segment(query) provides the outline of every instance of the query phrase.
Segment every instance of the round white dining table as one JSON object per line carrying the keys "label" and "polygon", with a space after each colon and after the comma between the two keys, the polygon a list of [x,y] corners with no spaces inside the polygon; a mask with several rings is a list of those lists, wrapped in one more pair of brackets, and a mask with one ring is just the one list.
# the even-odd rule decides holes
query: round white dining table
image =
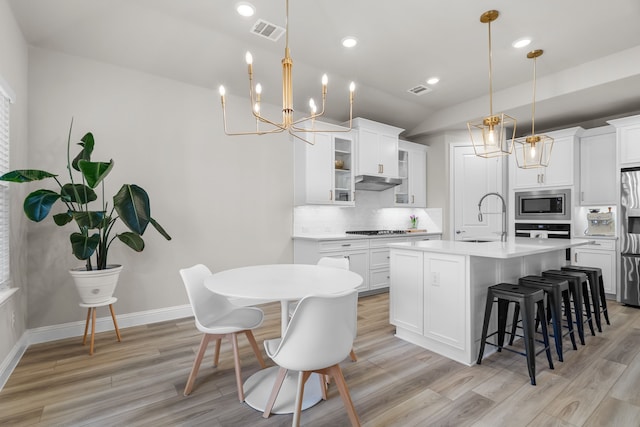
{"label": "round white dining table", "polygon": [[360,275],[348,270],[323,266],[303,264],[270,264],[242,267],[218,272],[205,279],[205,286],[212,291],[228,297],[277,301],[282,302],[281,318],[282,334],[286,329],[288,322],[288,302],[301,299],[307,295],[333,294],[355,289],[362,284],[363,280]]}
{"label": "round white dining table", "polygon": [[[218,272],[205,279],[205,286],[212,291],[228,297],[281,302],[281,330],[284,335],[289,319],[289,302],[301,299],[309,295],[335,294],[355,289],[362,284],[363,280],[361,276],[349,270],[323,266],[302,264],[270,264],[242,267]],[[247,379],[244,384],[245,401],[249,406],[263,412],[280,367],[274,366],[257,372]],[[294,411],[298,372],[290,372],[285,379],[272,410],[276,414],[292,413]],[[303,399],[302,410],[307,409],[321,400],[322,394],[319,378],[314,374],[306,383]]]}

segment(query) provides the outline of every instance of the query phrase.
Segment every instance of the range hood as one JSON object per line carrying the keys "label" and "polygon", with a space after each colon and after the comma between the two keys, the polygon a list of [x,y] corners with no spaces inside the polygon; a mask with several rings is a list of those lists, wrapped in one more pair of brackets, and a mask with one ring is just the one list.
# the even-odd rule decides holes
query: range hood
{"label": "range hood", "polygon": [[355,177],[355,190],[382,191],[396,186],[402,184],[402,178],[396,178],[386,177],[367,175],[360,175]]}

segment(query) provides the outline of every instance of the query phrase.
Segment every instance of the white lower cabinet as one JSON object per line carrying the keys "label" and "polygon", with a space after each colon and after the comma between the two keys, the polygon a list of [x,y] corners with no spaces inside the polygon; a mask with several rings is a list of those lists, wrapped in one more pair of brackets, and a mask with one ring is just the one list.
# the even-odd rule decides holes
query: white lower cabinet
{"label": "white lower cabinet", "polygon": [[[424,336],[459,349],[465,349],[465,323],[466,319],[465,286],[461,286],[465,281],[466,261],[464,256],[455,255],[424,253]],[[451,316],[452,313],[459,313],[455,316]]]}
{"label": "white lower cabinet", "polygon": [[396,326],[418,334],[422,335],[424,326],[423,315],[423,297],[424,293],[423,278],[423,254],[415,251],[403,251],[397,250],[392,253],[392,264],[394,265],[393,280],[394,286],[390,288],[390,323]]}
{"label": "white lower cabinet", "polygon": [[390,323],[400,328],[420,335],[446,346],[464,350],[466,334],[465,323],[467,318],[465,286],[466,258],[462,256],[443,254],[438,254],[396,249],[391,253],[393,269],[392,285],[390,289]]}
{"label": "white lower cabinet", "polygon": [[315,264],[322,257],[348,257],[350,261],[350,269],[363,277],[363,284],[358,288],[359,292],[386,289],[390,286],[390,250],[388,246],[391,243],[440,239],[441,234],[433,235],[390,237],[360,239],[320,241],[311,239],[294,239],[294,263]]}
{"label": "white lower cabinet", "polygon": [[602,269],[602,275],[605,291],[605,293],[611,297],[615,296],[617,291],[617,278],[616,261],[615,240],[597,240],[592,243],[578,247],[573,249],[573,254],[572,265],[595,267]]}

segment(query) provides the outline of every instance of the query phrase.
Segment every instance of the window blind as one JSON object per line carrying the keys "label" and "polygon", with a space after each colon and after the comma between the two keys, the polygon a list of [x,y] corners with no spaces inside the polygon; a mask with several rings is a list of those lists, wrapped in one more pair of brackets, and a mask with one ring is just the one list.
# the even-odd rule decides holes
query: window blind
{"label": "window blind", "polygon": [[[10,279],[9,240],[10,236],[9,213],[9,182],[0,181],[0,289],[7,287]],[[10,99],[5,95],[3,91],[0,91],[0,175],[9,171],[9,144],[10,146],[9,131],[10,124],[9,117],[9,113]]]}

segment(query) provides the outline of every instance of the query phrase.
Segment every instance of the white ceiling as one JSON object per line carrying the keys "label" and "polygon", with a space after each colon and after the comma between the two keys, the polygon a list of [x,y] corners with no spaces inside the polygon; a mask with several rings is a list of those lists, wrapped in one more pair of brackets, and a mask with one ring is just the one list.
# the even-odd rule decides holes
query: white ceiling
{"label": "white ceiling", "polygon": [[[447,129],[464,129],[466,121],[489,114],[488,44],[487,25],[479,22],[480,14],[493,8],[501,15],[492,25],[494,112],[504,112],[518,119],[518,134],[530,132],[533,62],[525,56],[531,49],[544,49],[544,55],[537,60],[536,130],[542,131],[577,124],[600,125],[595,119],[640,112],[640,0],[585,1],[581,0],[476,0],[435,2],[424,0],[289,0],[289,45],[293,62],[294,101],[296,109],[306,111],[309,97],[319,98],[321,74],[329,74],[329,90],[326,117],[339,122],[348,119],[348,84],[352,79],[357,84],[354,114],[407,129],[406,136],[432,133]],[[281,104],[281,64],[284,53],[284,36],[276,43],[249,33],[257,18],[285,27],[285,0],[252,0],[258,12],[251,18],[240,17],[235,11],[236,0],[8,0],[29,44],[127,67],[211,89],[213,102],[218,102],[217,86],[224,83],[229,93],[246,97],[248,87],[244,54],[249,49],[254,57],[254,77],[264,86],[263,101]],[[406,92],[433,75],[442,79],[431,92],[419,97]],[[511,42],[525,35],[534,39],[529,47],[518,50],[511,47]],[[350,51],[339,44],[346,34],[358,37],[359,45]]]}

